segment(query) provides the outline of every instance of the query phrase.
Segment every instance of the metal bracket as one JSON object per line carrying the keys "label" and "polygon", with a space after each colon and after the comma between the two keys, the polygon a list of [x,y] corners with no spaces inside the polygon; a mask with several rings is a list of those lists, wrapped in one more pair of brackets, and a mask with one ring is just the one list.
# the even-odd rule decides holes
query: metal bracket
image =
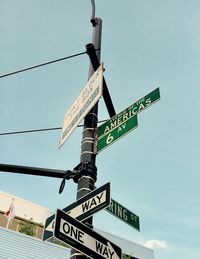
{"label": "metal bracket", "polygon": [[92,163],[88,161],[84,162],[82,162],[77,165],[73,170],[73,171],[75,174],[75,176],[73,178],[74,182],[77,183],[78,183],[78,180],[83,176],[89,176],[96,181],[97,177],[97,167]]}
{"label": "metal bracket", "polygon": [[68,180],[73,179],[73,180],[76,184],[80,178],[84,176],[87,176],[91,178],[95,181],[96,181],[97,177],[97,167],[92,163],[88,161],[84,162],[82,162],[77,165],[72,171],[68,170],[66,172],[65,176],[64,176],[59,189],[59,193],[60,195],[63,191],[65,186],[65,180]]}
{"label": "metal bracket", "polygon": [[[111,118],[112,117],[116,115],[115,109],[110,95],[110,94],[105,80],[103,76],[103,96],[108,112]],[[88,55],[92,64],[94,71],[98,68],[100,64],[98,58],[96,54],[96,51],[93,44],[91,43],[90,43],[86,45],[86,52]]]}

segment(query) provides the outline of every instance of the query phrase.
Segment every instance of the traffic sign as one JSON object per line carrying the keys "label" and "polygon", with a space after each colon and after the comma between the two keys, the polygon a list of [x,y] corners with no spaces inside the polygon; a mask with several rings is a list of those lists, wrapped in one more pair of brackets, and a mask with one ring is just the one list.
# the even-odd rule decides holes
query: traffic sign
{"label": "traffic sign", "polygon": [[97,132],[97,152],[101,151],[106,147],[111,144],[119,138],[130,131],[129,129],[128,131],[128,126],[132,125],[133,130],[136,126],[136,119],[131,119],[133,118],[139,113],[160,99],[160,95],[159,88],[157,88],[150,93],[131,105],[118,114],[116,115],[100,126],[98,127]]}
{"label": "traffic sign", "polygon": [[101,151],[108,146],[112,144],[120,138],[124,136],[132,130],[136,128],[138,125],[137,116],[132,116],[134,117],[131,117],[127,120],[121,123],[117,124],[116,125],[118,126],[111,128],[113,129],[109,131],[104,135],[98,138],[97,147],[97,152],[99,152]]}
{"label": "traffic sign", "polygon": [[100,259],[122,259],[122,252],[120,248],[108,240],[77,220],[71,217],[61,210],[57,210],[55,222],[54,236],[61,241],[79,251],[87,256],[91,258]]}
{"label": "traffic sign", "polygon": [[[95,213],[109,206],[110,202],[110,183],[106,183],[106,184],[95,190],[87,194],[81,198],[70,205],[64,208],[63,211],[70,215],[72,217],[76,218],[76,219],[81,221],[91,216]],[[43,240],[47,240],[51,238],[53,235],[54,226],[55,222],[55,214],[52,215],[46,219],[43,235]]]}
{"label": "traffic sign", "polygon": [[101,64],[97,70],[96,70],[88,81],[83,89],[70,108],[66,113],[64,118],[64,122],[61,135],[59,147],[61,147],[77,126],[93,107],[97,102],[101,96],[103,92],[103,65]]}
{"label": "traffic sign", "polygon": [[123,206],[117,202],[115,200],[111,199],[111,202],[109,206],[106,210],[107,211],[132,227],[139,231],[140,231],[139,217]]}

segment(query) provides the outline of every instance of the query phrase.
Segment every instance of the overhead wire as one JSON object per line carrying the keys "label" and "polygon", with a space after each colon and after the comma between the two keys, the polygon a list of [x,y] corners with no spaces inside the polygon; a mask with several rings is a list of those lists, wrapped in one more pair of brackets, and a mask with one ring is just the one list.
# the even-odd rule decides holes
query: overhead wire
{"label": "overhead wire", "polygon": [[16,71],[1,75],[0,74],[0,78],[2,78],[14,75],[15,74],[23,72],[34,69],[47,65],[58,62],[71,58],[81,55],[86,54],[86,50],[85,52],[82,52],[75,54],[65,57],[50,61],[46,62],[36,65],[29,67],[23,69],[17,70]]}
{"label": "overhead wire", "polygon": [[[14,75],[15,74],[23,72],[40,67],[54,63],[58,62],[71,58],[81,55],[86,54],[86,50],[85,52],[82,52],[65,57],[50,61],[36,65],[22,69],[12,72],[2,75],[0,75],[0,78],[2,78]],[[21,134],[28,133],[41,132],[48,131],[59,130],[63,128],[61,127],[55,127],[51,128],[35,129],[21,131],[5,132],[0,133],[0,136],[8,135]],[[99,123],[107,121],[105,120],[101,120],[103,121],[99,121]],[[76,127],[82,127],[85,125],[79,125]],[[97,52],[100,49],[96,49]]]}
{"label": "overhead wire", "polygon": [[[63,128],[61,127],[53,127],[51,128],[34,129],[21,131],[5,132],[0,133],[0,136],[10,135],[19,134],[31,133],[38,132],[51,131],[56,130],[60,130]],[[97,123],[101,123],[106,121],[108,120],[102,120]],[[76,127],[82,127],[85,125],[79,125]]]}
{"label": "overhead wire", "polygon": [[37,132],[48,131],[59,130],[63,128],[61,127],[57,127],[53,128],[48,128],[38,129],[28,130],[20,131],[6,132],[0,133],[0,136],[7,135],[19,134],[30,133]]}

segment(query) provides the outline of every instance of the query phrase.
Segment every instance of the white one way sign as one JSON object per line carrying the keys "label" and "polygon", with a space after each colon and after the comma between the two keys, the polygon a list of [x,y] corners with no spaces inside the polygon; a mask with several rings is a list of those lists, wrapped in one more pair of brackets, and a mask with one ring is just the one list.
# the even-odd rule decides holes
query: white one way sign
{"label": "white one way sign", "polygon": [[67,244],[89,257],[97,259],[121,259],[122,253],[121,248],[120,248],[94,231],[75,219],[71,217],[61,210],[57,210],[54,233],[55,237],[66,244]]}
{"label": "white one way sign", "polygon": [[[63,211],[70,215],[72,217],[76,218],[76,219],[81,221],[91,216],[95,213],[109,206],[110,202],[110,183],[107,183],[102,186],[87,194],[75,202],[68,206],[63,209]],[[55,214],[53,214],[53,215],[47,218],[45,224],[43,236],[43,240],[47,240],[49,239],[53,236],[53,232],[55,221]]]}

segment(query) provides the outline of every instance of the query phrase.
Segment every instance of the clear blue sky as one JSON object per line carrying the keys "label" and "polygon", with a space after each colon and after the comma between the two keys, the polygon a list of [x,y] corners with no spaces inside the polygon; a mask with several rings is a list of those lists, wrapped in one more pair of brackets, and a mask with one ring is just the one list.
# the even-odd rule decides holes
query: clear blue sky
{"label": "clear blue sky", "polygon": [[[102,50],[102,59],[106,70],[104,74],[117,112],[124,109],[159,86],[162,99],[138,115],[139,127],[99,154],[97,158],[98,178],[96,186],[99,187],[110,180],[112,191],[112,197],[140,217],[141,232],[137,232],[104,211],[94,217],[94,226],[131,240],[143,244],[149,241],[154,244],[155,259],[200,259],[200,253],[200,220],[199,161],[200,129],[199,113],[200,109],[200,49],[199,16],[200,4],[199,0],[128,0],[124,1],[114,0],[96,0],[96,16],[103,20]],[[30,66],[84,51],[87,43],[91,42],[92,28],[90,23],[91,9],[90,0],[84,1],[53,1],[0,0],[0,75]],[[65,113],[87,81],[89,60],[86,54],[75,58],[23,73],[0,79],[0,133],[5,132],[62,126]],[[82,129],[78,127],[59,151],[58,146],[61,131],[16,135],[0,136],[1,163],[61,169],[72,169],[80,162],[80,144],[82,136]],[[58,208],[63,208],[73,202],[76,196],[76,186],[72,181],[67,183],[62,195],[58,194],[60,180],[12,174],[0,173],[0,190],[37,203],[54,211]],[[99,120],[110,118],[101,99],[99,107]]]}

